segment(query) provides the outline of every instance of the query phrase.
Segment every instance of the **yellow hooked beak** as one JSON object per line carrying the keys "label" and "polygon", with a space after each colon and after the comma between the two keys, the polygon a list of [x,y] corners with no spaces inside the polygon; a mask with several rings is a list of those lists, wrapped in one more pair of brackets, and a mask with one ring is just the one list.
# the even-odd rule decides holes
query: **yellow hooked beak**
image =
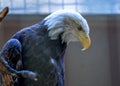
{"label": "yellow hooked beak", "polygon": [[74,31],[77,33],[77,37],[80,41],[83,47],[82,51],[86,50],[90,47],[91,41],[89,35],[88,35],[85,33],[81,31]]}

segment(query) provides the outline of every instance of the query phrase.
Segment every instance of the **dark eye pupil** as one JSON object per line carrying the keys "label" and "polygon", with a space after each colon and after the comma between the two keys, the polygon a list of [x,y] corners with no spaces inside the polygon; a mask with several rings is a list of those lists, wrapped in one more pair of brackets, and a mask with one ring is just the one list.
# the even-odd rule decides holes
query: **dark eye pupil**
{"label": "dark eye pupil", "polygon": [[82,29],[82,27],[78,27],[78,30],[81,31]]}

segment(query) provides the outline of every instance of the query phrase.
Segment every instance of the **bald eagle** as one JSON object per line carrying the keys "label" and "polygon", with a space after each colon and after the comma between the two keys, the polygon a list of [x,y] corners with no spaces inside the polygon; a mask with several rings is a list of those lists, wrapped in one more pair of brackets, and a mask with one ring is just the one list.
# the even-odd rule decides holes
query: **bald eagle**
{"label": "bald eagle", "polygon": [[[1,50],[0,55],[0,73],[5,77],[1,80],[6,81],[5,86],[64,86],[64,63],[63,59],[66,47],[71,41],[75,41],[79,40],[83,46],[83,50],[85,50],[89,48],[91,41],[90,42],[89,31],[89,27],[86,20],[77,12],[75,11],[59,10],[49,15],[44,19],[40,22],[36,24],[23,29],[19,31],[10,38],[6,43]],[[32,79],[27,79],[27,78],[31,78]]]}

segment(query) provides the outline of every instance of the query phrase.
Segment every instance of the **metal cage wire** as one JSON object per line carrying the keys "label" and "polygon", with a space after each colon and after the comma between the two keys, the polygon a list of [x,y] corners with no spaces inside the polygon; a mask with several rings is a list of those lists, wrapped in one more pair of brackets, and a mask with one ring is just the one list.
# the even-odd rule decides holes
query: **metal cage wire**
{"label": "metal cage wire", "polygon": [[31,13],[35,14],[50,13],[59,9],[72,9],[78,11],[82,13],[118,13],[116,14],[120,13],[120,0],[0,0],[0,9],[1,9],[6,6],[8,6],[10,9],[11,10],[10,13],[25,14],[33,14]]}
{"label": "metal cage wire", "polygon": [[0,8],[2,8],[6,6],[7,6],[11,9],[11,13],[50,13],[56,10],[61,9],[67,9],[65,8],[70,9],[77,10],[78,2],[80,6],[79,0],[71,0],[67,1],[63,0],[55,0],[57,1],[53,0],[1,0],[0,4]]}

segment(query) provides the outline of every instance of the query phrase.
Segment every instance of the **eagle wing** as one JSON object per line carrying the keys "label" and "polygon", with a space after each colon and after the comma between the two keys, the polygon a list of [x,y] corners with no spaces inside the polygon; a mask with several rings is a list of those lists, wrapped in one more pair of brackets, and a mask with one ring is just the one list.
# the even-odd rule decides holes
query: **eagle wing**
{"label": "eagle wing", "polygon": [[[3,47],[1,53],[2,58],[4,58],[4,59],[8,64],[9,66],[16,70],[22,70],[22,58],[21,51],[22,53],[21,44],[17,39],[10,39]],[[3,68],[0,70],[2,77],[2,82],[5,82],[3,84],[6,86],[14,86],[15,83],[16,85],[19,81],[19,79],[15,77],[10,74],[6,73],[6,71],[7,71],[5,67],[1,64],[0,66],[2,66],[0,68]]]}

